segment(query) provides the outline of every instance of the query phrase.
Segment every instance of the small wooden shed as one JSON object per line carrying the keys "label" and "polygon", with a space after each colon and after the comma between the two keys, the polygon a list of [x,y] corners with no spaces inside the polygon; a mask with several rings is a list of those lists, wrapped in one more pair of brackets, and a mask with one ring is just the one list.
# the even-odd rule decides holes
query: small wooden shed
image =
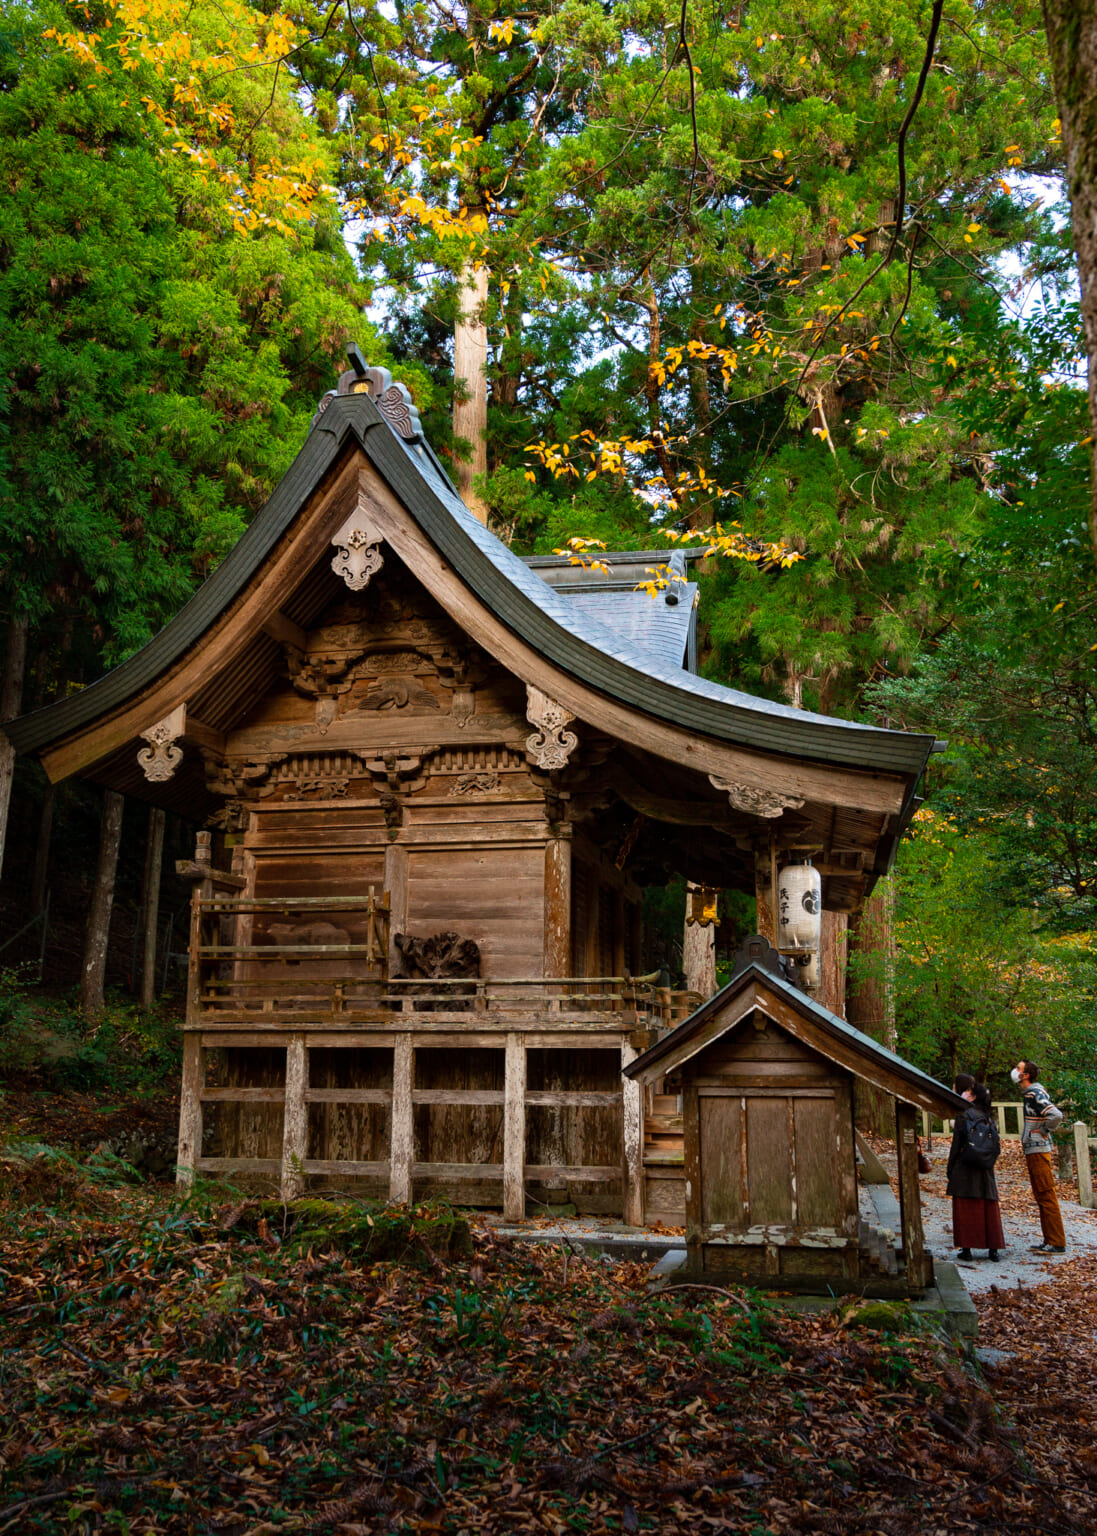
{"label": "small wooden shed", "polygon": [[[731,982],[669,1034],[623,1069],[633,1080],[683,1094],[688,1264],[694,1276],[799,1291],[854,1291],[870,1295],[919,1296],[933,1279],[933,1265],[923,1240],[917,1167],[916,1108],[951,1116],[966,1106],[953,1092],[820,1005],[785,979],[776,950],[756,936],[741,951],[743,963]],[[888,1274],[875,1243],[869,1243],[859,1208],[852,1088],[858,1078],[895,1097],[899,1179],[901,1242],[895,1274]]]}

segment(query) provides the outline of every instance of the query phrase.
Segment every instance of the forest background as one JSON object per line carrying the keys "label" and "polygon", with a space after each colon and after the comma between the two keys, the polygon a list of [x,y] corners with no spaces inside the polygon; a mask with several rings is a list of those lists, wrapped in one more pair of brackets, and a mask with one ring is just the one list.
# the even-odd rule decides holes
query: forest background
{"label": "forest background", "polygon": [[[1082,1113],[1097,1114],[1095,900],[1097,896],[1097,657],[1084,344],[1064,178],[1066,161],[1041,7],[1026,0],[759,0],[755,4],[565,3],[240,5],[233,0],[30,0],[7,7],[0,28],[0,614],[5,630],[2,719],[81,687],[149,639],[232,546],[291,461],[350,340],[409,386],[433,443],[497,533],[524,554],[595,540],[614,548],[714,547],[700,568],[704,674],[795,705],[947,737],[892,883],[898,1049],[942,1077],[966,1066],[1004,1093],[1008,1065],[1027,1052]],[[3,873],[8,918],[40,911],[52,882],[75,935],[94,868],[97,806],[79,786],[56,794],[20,762]],[[0,1010],[0,1066],[34,1052],[26,987],[9,976]],[[137,884],[144,819],[130,808],[120,902]],[[69,1069],[91,1078],[109,1055],[101,1030]],[[159,1045],[130,1027],[153,1069]],[[482,390],[467,359],[486,358]]]}

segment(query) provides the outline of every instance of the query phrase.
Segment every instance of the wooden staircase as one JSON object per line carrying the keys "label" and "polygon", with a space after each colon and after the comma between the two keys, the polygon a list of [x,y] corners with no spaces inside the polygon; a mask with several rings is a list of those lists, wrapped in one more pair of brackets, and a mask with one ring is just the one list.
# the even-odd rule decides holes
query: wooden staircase
{"label": "wooden staircase", "polygon": [[657,1222],[669,1226],[682,1226],[685,1220],[683,1118],[675,1095],[654,1093],[645,1105],[643,1159],[645,1195],[645,1223]]}

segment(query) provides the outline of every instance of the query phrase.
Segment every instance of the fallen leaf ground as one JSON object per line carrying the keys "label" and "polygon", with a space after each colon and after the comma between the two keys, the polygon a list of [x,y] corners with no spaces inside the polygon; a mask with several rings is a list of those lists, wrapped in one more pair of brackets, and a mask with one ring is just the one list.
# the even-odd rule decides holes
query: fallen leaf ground
{"label": "fallen leaf ground", "polygon": [[1094,1335],[1097,1265],[1076,1261],[1067,1284],[990,1297],[982,1309],[983,1342],[1013,1354],[983,1377],[956,1346],[916,1330],[904,1308],[885,1308],[874,1330],[855,1306],[818,1317],[796,1316],[761,1298],[697,1289],[650,1292],[647,1269],[579,1259],[558,1249],[510,1245],[474,1228],[472,1253],[442,1254],[436,1212],[407,1222],[403,1245],[381,1260],[364,1213],[356,1241],[302,1246],[247,1209],[174,1201],[166,1191],[99,1189],[70,1168],[23,1168],[0,1184],[0,1533],[305,1532],[714,1531],[922,1535],[933,1532],[1097,1532]]}

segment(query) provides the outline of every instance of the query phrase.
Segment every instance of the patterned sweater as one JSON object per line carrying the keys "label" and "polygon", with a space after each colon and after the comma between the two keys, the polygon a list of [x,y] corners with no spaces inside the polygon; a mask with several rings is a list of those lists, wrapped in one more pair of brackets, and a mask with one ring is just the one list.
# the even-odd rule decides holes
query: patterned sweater
{"label": "patterned sweater", "polygon": [[1051,1133],[1063,1122],[1063,1112],[1053,1104],[1045,1088],[1036,1082],[1023,1091],[1023,1110],[1024,1122],[1022,1134],[1022,1147],[1025,1154],[1050,1153],[1054,1146]]}

